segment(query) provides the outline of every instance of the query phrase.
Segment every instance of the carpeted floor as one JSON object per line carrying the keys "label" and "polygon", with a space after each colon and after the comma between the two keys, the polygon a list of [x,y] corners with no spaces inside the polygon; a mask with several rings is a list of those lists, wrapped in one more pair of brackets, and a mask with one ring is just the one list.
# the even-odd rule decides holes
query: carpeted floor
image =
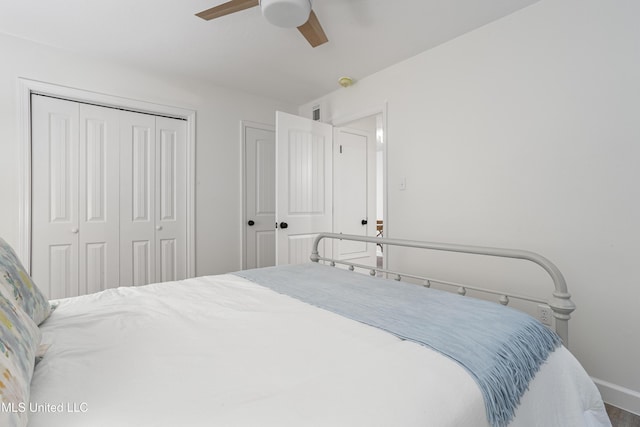
{"label": "carpeted floor", "polygon": [[605,405],[613,427],[640,427],[640,416],[633,414],[623,410],[611,405],[605,404]]}

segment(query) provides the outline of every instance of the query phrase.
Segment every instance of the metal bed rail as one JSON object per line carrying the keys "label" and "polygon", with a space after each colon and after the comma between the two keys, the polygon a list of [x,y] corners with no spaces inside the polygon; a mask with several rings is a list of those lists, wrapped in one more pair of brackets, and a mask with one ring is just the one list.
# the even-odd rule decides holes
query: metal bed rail
{"label": "metal bed rail", "polygon": [[[564,277],[556,265],[546,258],[536,253],[522,250],[453,244],[373,237],[331,233],[319,233],[314,241],[310,258],[312,262],[327,261],[333,266],[337,264],[346,265],[352,271],[356,268],[368,269],[371,276],[375,276],[378,272],[392,275],[398,281],[404,277],[422,281],[422,285],[428,287],[433,283],[456,287],[459,294],[464,295],[470,290],[500,296],[499,302],[504,305],[508,304],[510,298],[537,303],[545,303],[551,308],[555,321],[555,330],[568,348],[568,322],[576,306],[572,301]],[[331,239],[357,241],[378,244],[440,251],[525,260],[535,263],[544,269],[552,279],[554,286],[552,297],[546,300],[507,292],[503,292],[444,280],[404,273],[387,269],[369,266],[320,256],[318,248],[319,244],[324,239]]]}

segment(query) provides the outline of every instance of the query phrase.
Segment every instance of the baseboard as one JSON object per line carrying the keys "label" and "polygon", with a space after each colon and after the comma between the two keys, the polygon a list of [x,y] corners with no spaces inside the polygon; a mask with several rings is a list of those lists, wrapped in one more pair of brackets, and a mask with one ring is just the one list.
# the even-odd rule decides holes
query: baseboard
{"label": "baseboard", "polygon": [[640,416],[640,393],[636,391],[622,387],[612,383],[592,377],[592,379],[598,388],[604,401],[607,403],[634,414]]}

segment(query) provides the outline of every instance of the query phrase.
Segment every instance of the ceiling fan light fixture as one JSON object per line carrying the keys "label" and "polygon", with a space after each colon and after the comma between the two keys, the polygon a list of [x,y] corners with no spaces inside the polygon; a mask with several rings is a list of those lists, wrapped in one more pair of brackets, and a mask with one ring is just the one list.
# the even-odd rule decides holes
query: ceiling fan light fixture
{"label": "ceiling fan light fixture", "polygon": [[261,0],[260,4],[263,16],[272,24],[284,28],[293,28],[298,27],[306,23],[309,18],[311,10],[311,0]]}

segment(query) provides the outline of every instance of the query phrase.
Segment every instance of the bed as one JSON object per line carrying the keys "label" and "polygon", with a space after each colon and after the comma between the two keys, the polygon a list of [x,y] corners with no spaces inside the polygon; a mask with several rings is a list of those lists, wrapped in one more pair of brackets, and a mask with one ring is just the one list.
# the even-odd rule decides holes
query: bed
{"label": "bed", "polygon": [[[324,234],[316,238],[310,264],[259,269],[100,292],[51,302],[52,312],[6,243],[0,240],[0,300],[4,314],[0,327],[5,358],[0,357],[1,425],[39,427],[220,426],[610,426],[596,386],[564,344],[568,339],[567,321],[574,308],[560,272],[548,260],[530,252]],[[369,275],[356,272],[366,266],[320,257],[318,246],[323,239],[352,239],[376,243],[525,259],[539,265],[552,276],[556,287],[548,301],[556,317],[557,333],[505,304],[515,295],[497,295],[501,304],[460,296],[473,286],[450,283],[457,292],[451,293],[428,288],[435,280],[372,267]]]}

